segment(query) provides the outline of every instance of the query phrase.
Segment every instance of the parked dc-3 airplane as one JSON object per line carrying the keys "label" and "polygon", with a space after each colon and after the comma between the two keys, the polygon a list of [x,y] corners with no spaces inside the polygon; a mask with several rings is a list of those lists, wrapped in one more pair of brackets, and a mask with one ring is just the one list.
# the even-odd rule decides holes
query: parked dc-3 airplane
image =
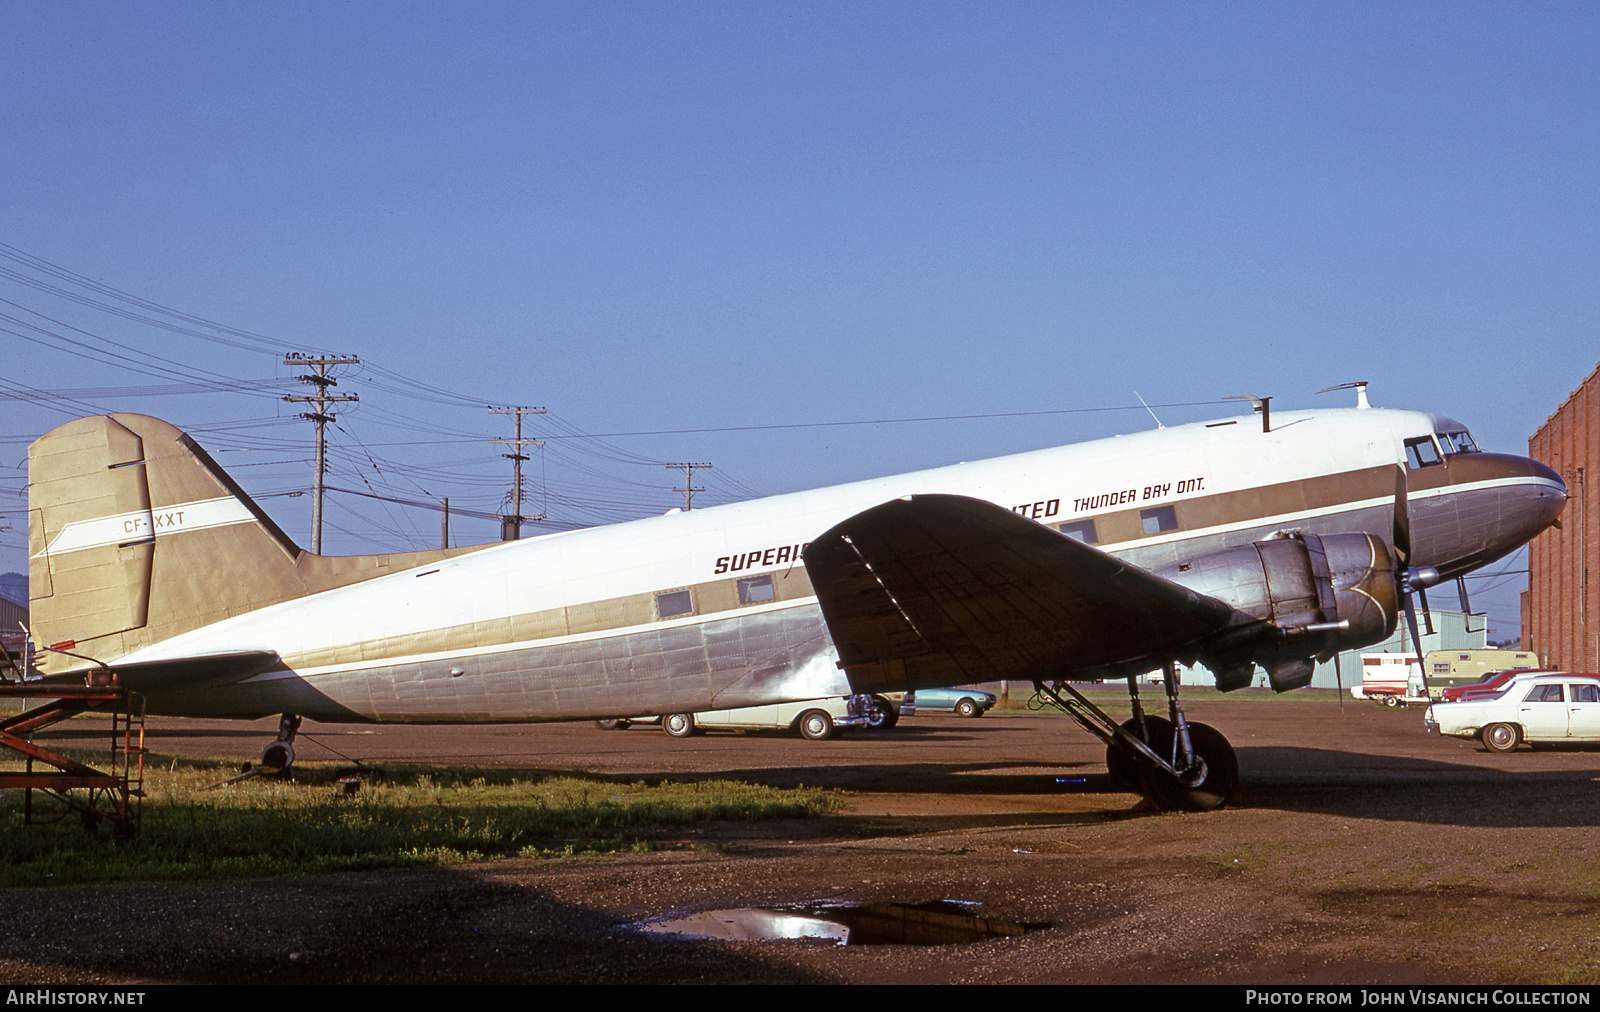
{"label": "parked dc-3 airplane", "polygon": [[[1232,748],[1216,730],[1184,719],[1172,673],[1177,662],[1206,664],[1224,691],[1248,685],[1258,664],[1280,692],[1309,683],[1313,661],[1390,636],[1412,590],[1463,574],[1514,551],[1556,520],[1567,498],[1559,475],[1526,457],[1479,452],[1462,424],[1432,413],[1369,408],[1361,407],[1231,417],[813,491],[474,548],[356,557],[319,557],[299,549],[190,437],[163,421],[135,414],[96,415],[62,425],[31,445],[29,510],[33,631],[52,679],[113,678],[144,695],[148,713],[242,718],[284,715],[267,764],[286,765],[299,719],[431,723],[562,721],[696,711],[1003,679],[1034,681],[1107,744],[1110,771],[1164,807],[1205,808],[1225,803],[1238,776]],[[1065,683],[1126,677],[1136,717],[1119,725]],[[1167,717],[1142,714],[1134,675],[1167,667]]]}

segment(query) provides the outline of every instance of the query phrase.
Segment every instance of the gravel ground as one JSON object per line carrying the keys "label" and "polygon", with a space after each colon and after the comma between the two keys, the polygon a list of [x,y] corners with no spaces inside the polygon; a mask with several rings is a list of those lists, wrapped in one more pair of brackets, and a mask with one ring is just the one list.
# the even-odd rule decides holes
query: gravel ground
{"label": "gravel ground", "polygon": [[[1594,983],[1600,980],[1600,834],[1600,751],[1486,753],[1471,744],[1424,734],[1419,711],[1388,711],[1314,692],[1281,699],[1243,694],[1191,698],[1189,713],[1220,728],[1239,750],[1243,786],[1238,806],[1206,815],[1157,815],[1109,784],[1100,747],[1062,718],[997,712],[980,719],[912,718],[893,732],[818,744],[778,735],[707,735],[677,742],[649,727],[609,733],[585,726],[426,728],[309,725],[297,746],[302,762],[330,758],[324,747],[369,760],[489,765],[672,779],[727,777],[846,790],[847,812],[827,819],[700,826],[658,839],[655,852],[554,864],[512,860],[440,870],[201,884],[10,892],[13,910],[0,943],[0,977],[12,983],[301,982],[529,982]],[[725,942],[652,935],[629,928],[638,921],[719,908],[815,901],[976,902],[984,915],[1054,925],[1020,937],[946,946],[838,946],[818,941]],[[274,733],[275,725],[152,720],[149,744],[156,753],[251,758]]]}

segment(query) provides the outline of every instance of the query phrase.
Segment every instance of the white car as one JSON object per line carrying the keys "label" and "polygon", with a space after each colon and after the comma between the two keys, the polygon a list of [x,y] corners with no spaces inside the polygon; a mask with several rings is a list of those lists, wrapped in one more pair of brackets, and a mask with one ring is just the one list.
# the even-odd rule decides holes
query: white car
{"label": "white car", "polygon": [[1523,741],[1533,746],[1600,743],[1600,675],[1544,672],[1516,677],[1497,697],[1460,702],[1440,702],[1430,706],[1424,719],[1427,730],[1449,736],[1479,740],[1492,752],[1511,752]]}
{"label": "white car", "polygon": [[719,729],[792,729],[810,740],[826,740],[835,736],[841,729],[868,726],[868,696],[852,696],[763,705],[727,710],[666,714],[661,717],[662,728],[673,737],[686,737],[704,730]]}

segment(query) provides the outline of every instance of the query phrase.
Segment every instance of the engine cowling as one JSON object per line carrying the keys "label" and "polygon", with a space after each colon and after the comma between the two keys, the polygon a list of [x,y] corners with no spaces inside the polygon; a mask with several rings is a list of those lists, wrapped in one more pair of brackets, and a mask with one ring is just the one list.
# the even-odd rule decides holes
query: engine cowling
{"label": "engine cowling", "polygon": [[1387,543],[1369,534],[1317,535],[1291,530],[1259,542],[1202,556],[1155,571],[1159,576],[1232,605],[1238,614],[1237,624],[1202,644],[1193,658],[1215,672],[1219,690],[1228,691],[1249,685],[1256,663],[1267,669],[1272,687],[1280,692],[1310,684],[1315,660],[1325,660],[1337,652],[1378,642],[1393,633],[1401,607],[1396,558]]}

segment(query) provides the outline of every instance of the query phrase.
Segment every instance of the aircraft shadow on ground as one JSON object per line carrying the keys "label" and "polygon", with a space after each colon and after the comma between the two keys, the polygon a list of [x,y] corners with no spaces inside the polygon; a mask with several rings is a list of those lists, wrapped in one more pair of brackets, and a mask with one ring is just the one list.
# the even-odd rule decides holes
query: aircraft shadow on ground
{"label": "aircraft shadow on ground", "polygon": [[[1424,824],[1472,826],[1600,827],[1596,781],[1600,779],[1600,755],[1595,755],[1594,769],[1527,769],[1546,757],[1525,752],[1502,758],[1519,769],[1498,769],[1485,765],[1312,747],[1263,745],[1238,747],[1241,776],[1240,807],[1330,814]],[[1101,814],[1143,814],[1138,797],[1113,783],[1100,759],[1041,762],[1024,759],[969,762],[837,762],[818,755],[815,765],[733,765],[716,769],[683,770],[661,766],[653,754],[640,754],[630,763],[613,767],[602,777],[609,782],[743,780],[783,787],[803,786],[906,795],[1104,797],[1097,807]],[[513,755],[460,755],[366,760],[374,767],[480,766],[531,777],[573,776],[574,767],[519,764]],[[162,729],[149,734],[157,750],[159,740],[209,736],[261,740],[260,727],[210,729]],[[1029,817],[1020,809],[991,816],[973,813],[958,820],[959,826],[992,819],[997,826]],[[1044,821],[1065,816],[1044,802],[1036,814]],[[305,757],[336,758],[307,747]],[[947,735],[954,729],[937,728],[928,733]],[[1549,753],[1553,761],[1572,753]]]}
{"label": "aircraft shadow on ground", "polygon": [[[140,910],[127,933],[107,938],[107,889],[93,887],[53,890],[25,904],[24,923],[0,942],[0,960],[13,961],[13,982],[27,981],[32,967],[167,983],[290,984],[385,983],[418,984],[553,983],[837,983],[834,978],[782,961],[697,941],[629,931],[615,915],[554,899],[540,890],[468,869],[434,869],[352,878],[270,879],[194,884],[135,885],[114,891],[118,910]],[[350,902],[351,888],[359,889],[359,902]]]}
{"label": "aircraft shadow on ground", "polygon": [[[1412,757],[1397,757],[1302,747],[1267,746],[1239,748],[1242,808],[1330,814],[1436,825],[1576,828],[1600,826],[1598,769],[1498,770],[1481,766]],[[780,786],[804,785],[854,791],[928,795],[1124,795],[1131,815],[1140,809],[1139,799],[1114,783],[1098,761],[1067,762],[1044,769],[1035,763],[998,761],[975,763],[926,763],[744,768],[692,774],[639,772],[638,777],[676,779],[740,779]],[[1021,817],[1020,813],[996,817],[997,823]],[[966,816],[958,824],[972,824]]]}

